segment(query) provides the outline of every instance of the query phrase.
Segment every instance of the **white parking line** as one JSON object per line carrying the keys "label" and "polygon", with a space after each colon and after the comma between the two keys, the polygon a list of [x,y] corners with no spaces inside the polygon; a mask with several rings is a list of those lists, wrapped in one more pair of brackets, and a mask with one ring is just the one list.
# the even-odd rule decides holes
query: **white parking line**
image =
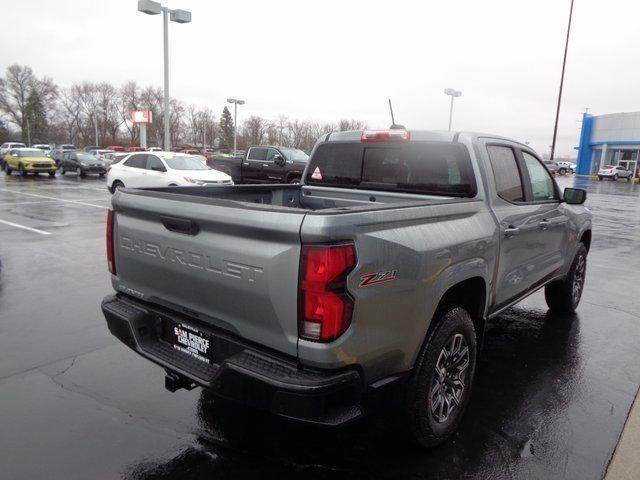
{"label": "white parking line", "polygon": [[30,227],[15,223],[3,220],[0,219],[0,223],[12,226],[18,228],[34,232],[43,235],[49,235],[52,233],[50,232],[49,232]]}
{"label": "white parking line", "polygon": [[[16,205],[16,206],[21,205],[37,205],[41,204],[54,203],[60,200],[36,200],[34,201],[26,201],[10,202],[0,203],[0,207],[8,207]],[[74,200],[77,201],[81,201],[85,202],[86,201],[103,200],[103,198],[88,198],[84,199]]]}
{"label": "white parking line", "polygon": [[[99,205],[93,204],[85,202],[72,200],[53,197],[42,195],[30,193],[20,192],[12,190],[0,188],[0,191],[3,191],[15,194],[23,195],[46,199],[51,200],[76,204],[83,205],[104,209],[108,209],[110,207]],[[105,200],[109,200],[106,197]]]}

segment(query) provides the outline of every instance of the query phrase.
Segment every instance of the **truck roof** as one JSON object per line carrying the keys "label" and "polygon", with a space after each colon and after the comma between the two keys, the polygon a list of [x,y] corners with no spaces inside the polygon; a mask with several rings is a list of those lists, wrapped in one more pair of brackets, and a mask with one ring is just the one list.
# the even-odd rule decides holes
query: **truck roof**
{"label": "truck roof", "polygon": [[364,132],[410,132],[411,137],[409,141],[457,141],[459,137],[463,136],[472,140],[480,138],[489,138],[508,141],[518,144],[530,150],[530,147],[521,142],[505,137],[498,135],[478,132],[466,131],[423,130],[370,130],[357,130],[332,132],[321,137],[319,141],[326,142],[355,141],[360,141]]}

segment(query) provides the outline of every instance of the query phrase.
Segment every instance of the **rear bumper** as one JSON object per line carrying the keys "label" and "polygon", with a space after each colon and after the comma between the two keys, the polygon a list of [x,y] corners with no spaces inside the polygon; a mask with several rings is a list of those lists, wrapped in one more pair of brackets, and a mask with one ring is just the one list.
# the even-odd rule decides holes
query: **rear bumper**
{"label": "rear bumper", "polygon": [[[102,303],[102,309],[111,333],[136,352],[189,383],[195,383],[210,390],[216,395],[242,403],[283,416],[307,422],[325,425],[339,425],[362,415],[362,380],[357,370],[324,371],[299,368],[295,358],[284,357],[251,344],[236,337],[204,325],[196,320],[161,309],[120,294],[105,297]],[[212,363],[207,364],[176,350],[168,343],[159,338],[160,325],[164,319],[191,324],[213,336],[213,351],[217,352]]]}

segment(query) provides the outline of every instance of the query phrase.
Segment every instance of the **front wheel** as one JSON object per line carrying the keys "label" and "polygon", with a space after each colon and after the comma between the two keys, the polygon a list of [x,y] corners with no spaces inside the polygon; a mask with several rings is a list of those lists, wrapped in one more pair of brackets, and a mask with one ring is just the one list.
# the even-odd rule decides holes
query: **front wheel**
{"label": "front wheel", "polygon": [[568,273],[564,279],[555,281],[550,283],[545,286],[545,299],[547,304],[550,309],[558,312],[565,313],[573,312],[577,307],[580,301],[583,290],[586,275],[587,257],[587,250],[584,244],[580,243],[578,249]]}
{"label": "front wheel", "polygon": [[475,329],[469,313],[462,308],[454,307],[443,311],[432,320],[436,323],[420,353],[412,377],[408,382],[405,400],[406,402],[407,425],[414,439],[423,446],[430,447],[440,444],[449,438],[457,429],[469,400],[474,376],[477,349]]}
{"label": "front wheel", "polygon": [[18,169],[19,172],[21,176],[26,177],[27,175],[27,173],[22,164],[19,164]]}
{"label": "front wheel", "polygon": [[85,177],[86,175],[86,174],[80,167],[79,169],[78,167],[77,172],[78,177]]}
{"label": "front wheel", "polygon": [[566,173],[566,169],[562,168],[559,170],[559,174],[561,175],[565,175]]}
{"label": "front wheel", "polygon": [[616,174],[614,174],[613,179],[613,181],[617,181],[618,179],[618,175]]}
{"label": "front wheel", "polygon": [[116,181],[113,181],[112,185],[109,189],[110,193],[114,194],[116,190],[120,188],[124,188],[124,184],[120,181],[118,180],[114,180]]}
{"label": "front wheel", "polygon": [[55,172],[49,172],[49,177],[51,177],[51,178],[55,177]]}
{"label": "front wheel", "polygon": [[12,170],[8,163],[5,163],[5,171],[7,175],[11,175],[12,174]]}

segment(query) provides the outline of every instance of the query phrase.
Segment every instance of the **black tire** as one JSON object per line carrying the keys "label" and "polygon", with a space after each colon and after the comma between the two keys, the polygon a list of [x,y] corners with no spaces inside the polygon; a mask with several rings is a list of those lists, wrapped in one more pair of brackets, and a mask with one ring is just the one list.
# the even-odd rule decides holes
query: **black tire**
{"label": "black tire", "polygon": [[19,172],[21,176],[26,177],[27,175],[26,169],[25,171],[23,165],[24,164],[19,164],[18,169]]}
{"label": "black tire", "polygon": [[54,172],[49,172],[49,177],[53,178],[53,176],[54,178],[56,173]]}
{"label": "black tire", "polygon": [[289,184],[300,184],[301,178],[296,176],[289,178],[287,182]]}
{"label": "black tire", "polygon": [[105,176],[105,173],[99,173],[99,177],[102,178]]}
{"label": "black tire", "polygon": [[580,243],[578,249],[568,273],[564,279],[555,281],[550,283],[545,286],[545,299],[548,306],[551,310],[562,313],[569,313],[574,311],[579,304],[584,287],[587,263],[587,250],[584,244]]}
{"label": "black tire", "polygon": [[86,175],[86,174],[80,167],[79,169],[78,167],[77,172],[78,177],[85,177]]}
{"label": "black tire", "polygon": [[11,168],[8,164],[9,163],[5,163],[5,171],[7,175],[11,175],[13,170]]}
{"label": "black tire", "polygon": [[598,181],[602,181],[603,177],[599,176],[598,177]]}
{"label": "black tire", "polygon": [[565,175],[566,173],[566,169],[564,168],[560,168],[559,170],[559,174],[561,175]]}
{"label": "black tire", "polygon": [[[457,429],[469,400],[474,376],[477,350],[475,329],[469,313],[461,307],[451,307],[438,312],[433,321],[436,322],[420,352],[413,372],[406,389],[405,404],[407,427],[414,440],[424,447],[433,447],[446,441]],[[454,354],[447,358],[445,352],[450,350]],[[457,351],[453,348],[457,345],[461,348]],[[447,404],[447,413],[443,410]],[[463,361],[456,366],[458,360]],[[455,361],[450,365],[446,362]]]}
{"label": "black tire", "polygon": [[618,179],[618,175],[616,174],[614,174],[613,179],[613,181],[617,181]]}
{"label": "black tire", "polygon": [[112,182],[112,186],[109,189],[109,190],[112,194],[115,193],[116,189],[120,188],[124,188],[124,183],[118,180],[116,180]]}

